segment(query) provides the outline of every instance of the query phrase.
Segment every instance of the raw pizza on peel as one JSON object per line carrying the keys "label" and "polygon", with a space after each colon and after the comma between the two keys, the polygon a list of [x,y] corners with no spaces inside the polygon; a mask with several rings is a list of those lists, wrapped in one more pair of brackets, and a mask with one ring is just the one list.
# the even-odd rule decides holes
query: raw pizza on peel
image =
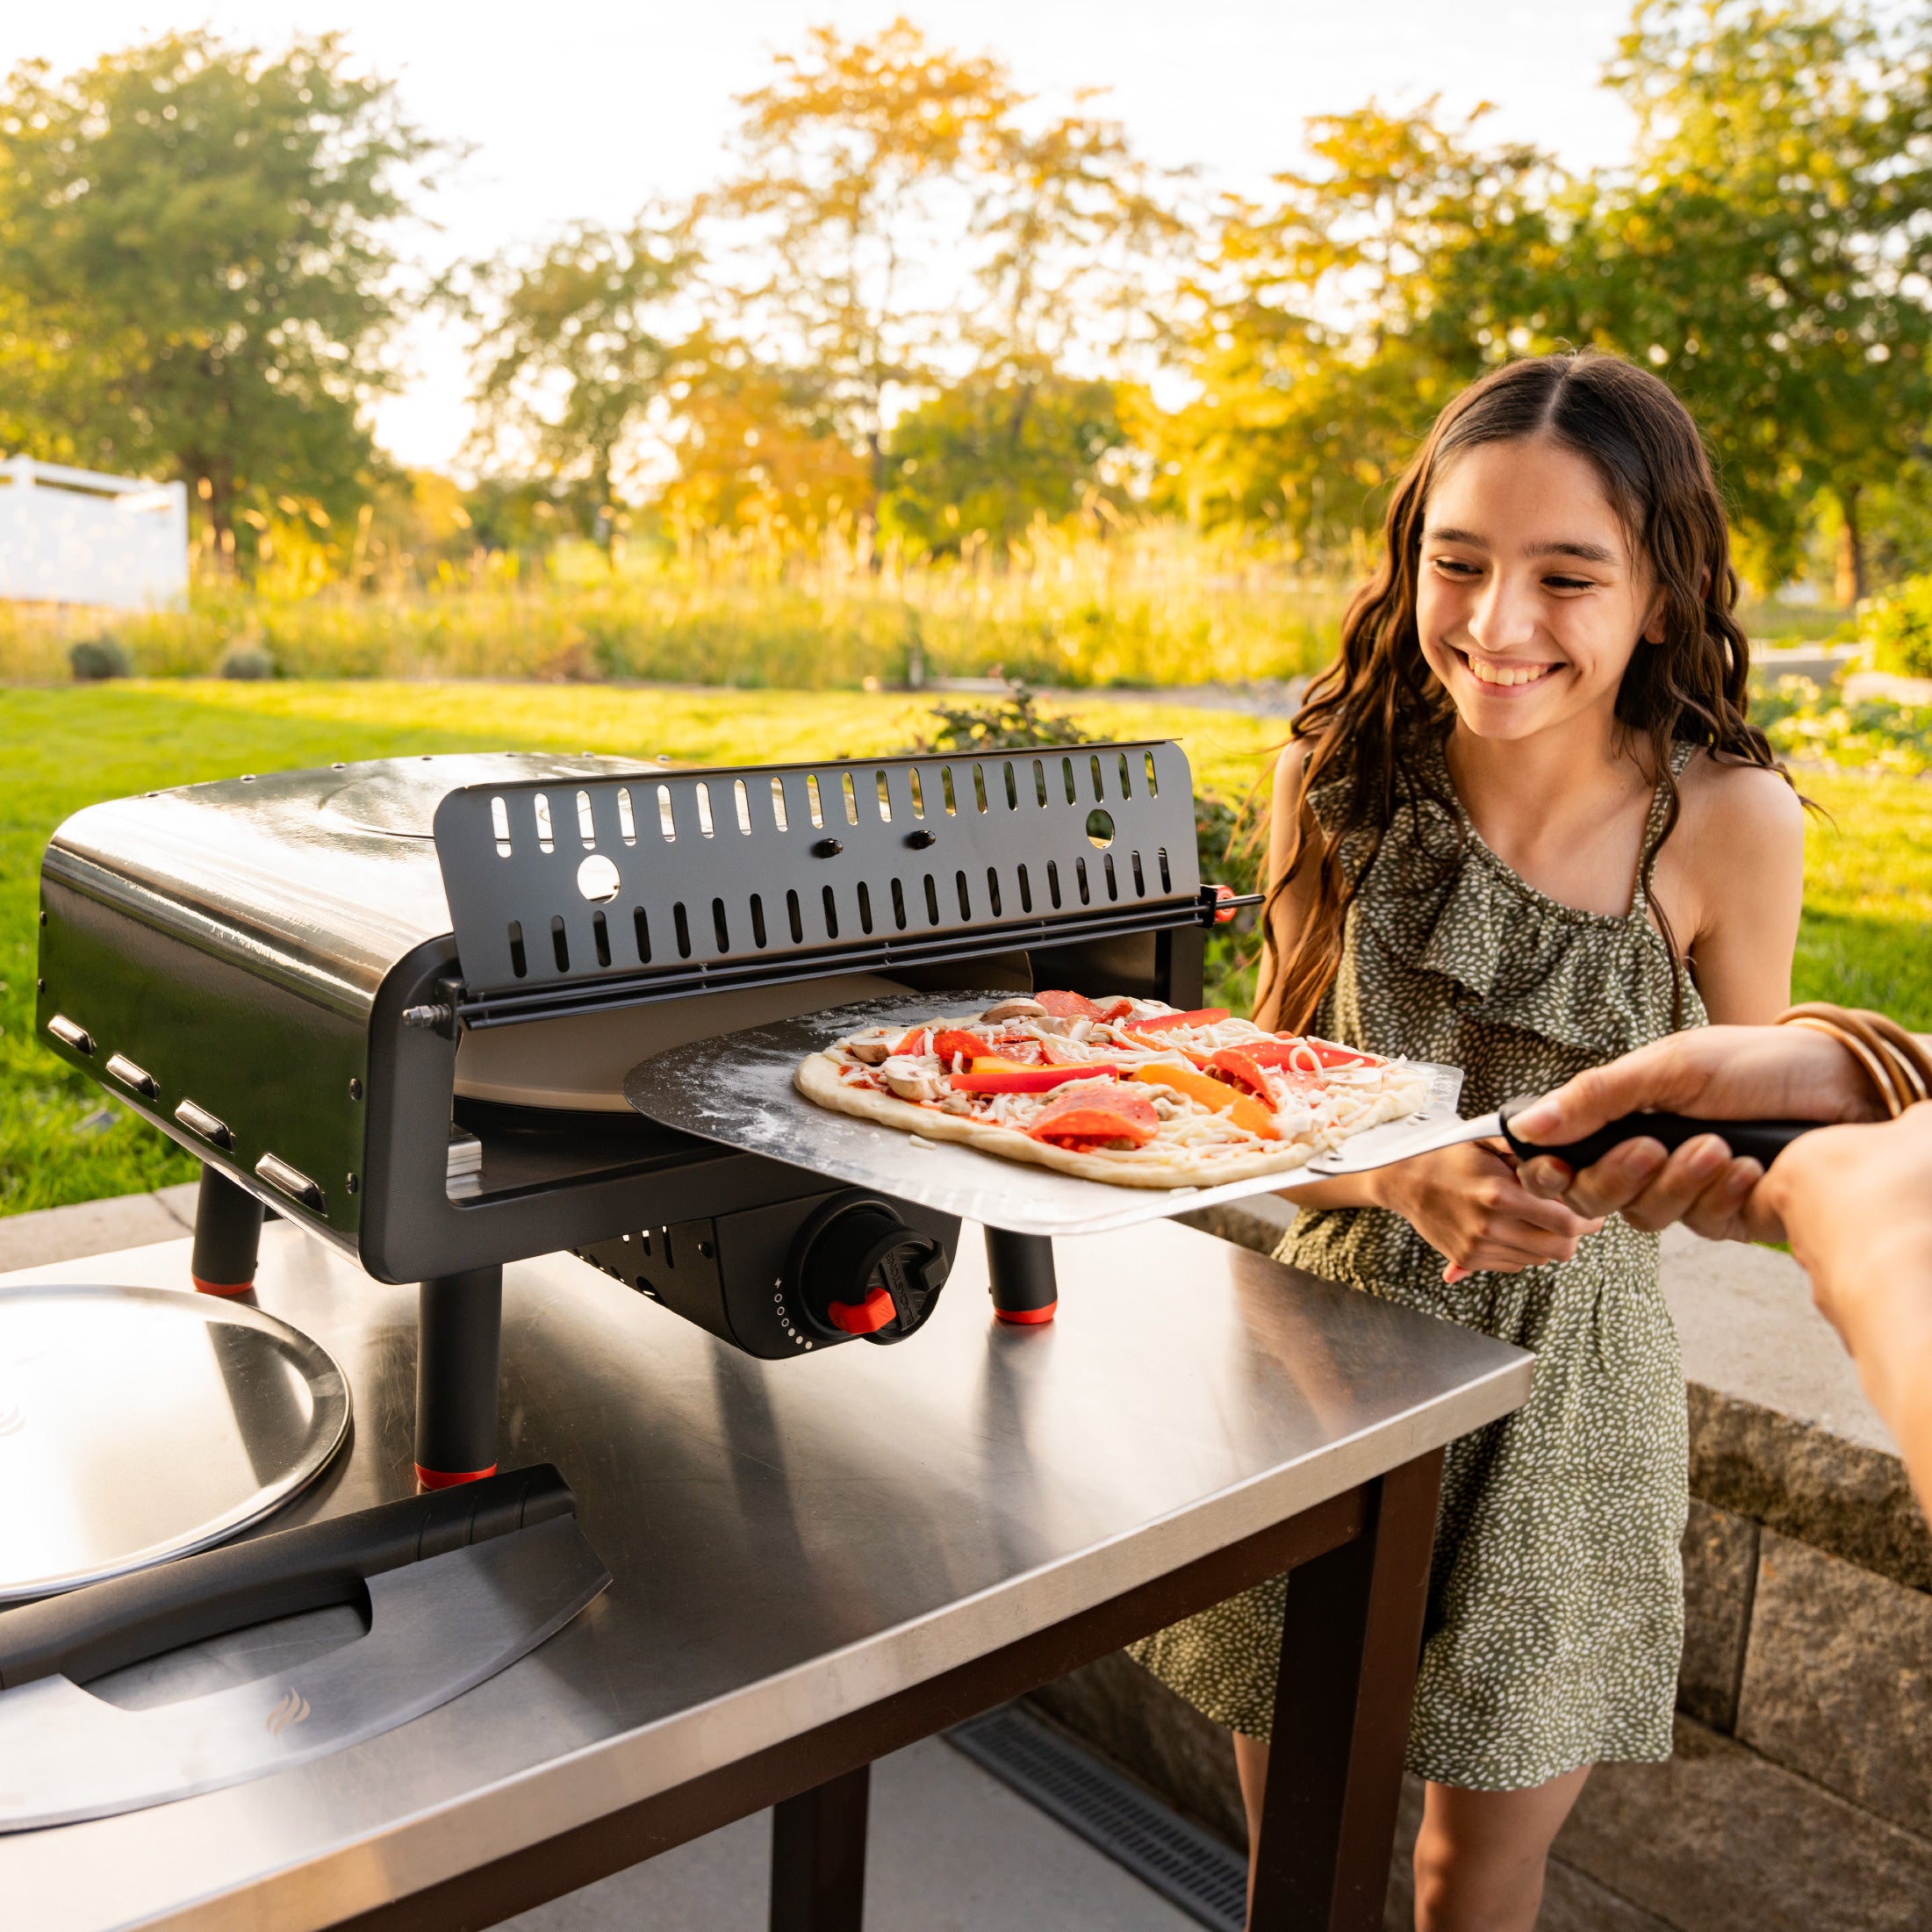
{"label": "raw pizza on peel", "polygon": [[1428,1096],[1427,1077],[1414,1067],[1312,1038],[1268,1032],[1218,1008],[1181,1012],[1159,1002],[1051,992],[1002,1000],[973,1018],[940,1018],[908,1029],[875,1027],[845,1037],[801,1063],[794,1083],[809,1100],[841,1112],[1096,1181],[1153,1189],[1215,1185],[1296,1167],[1353,1134],[1418,1111]]}

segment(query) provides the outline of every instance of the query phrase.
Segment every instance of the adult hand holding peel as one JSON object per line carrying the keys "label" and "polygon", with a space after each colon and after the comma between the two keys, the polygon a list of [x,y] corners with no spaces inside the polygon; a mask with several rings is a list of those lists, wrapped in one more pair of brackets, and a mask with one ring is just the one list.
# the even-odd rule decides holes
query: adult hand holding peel
{"label": "adult hand holding peel", "polygon": [[1885,1110],[1857,1062],[1833,1039],[1805,1028],[1718,1026],[1676,1033],[1576,1077],[1511,1118],[1512,1129],[1521,1140],[1561,1145],[1580,1140],[1624,1115],[1649,1110],[1712,1119],[1713,1131],[1669,1153],[1655,1140],[1632,1139],[1579,1173],[1551,1157],[1523,1163],[1519,1171],[1524,1189],[1544,1200],[1562,1201],[1580,1215],[1620,1214],[1633,1225],[1655,1231],[1681,1220],[1706,1239],[1778,1241],[1786,1238],[1773,1196],[1759,1187],[1765,1168],[1756,1160],[1734,1158],[1722,1137],[1724,1122],[1758,1118],[1855,1122],[1880,1119]]}

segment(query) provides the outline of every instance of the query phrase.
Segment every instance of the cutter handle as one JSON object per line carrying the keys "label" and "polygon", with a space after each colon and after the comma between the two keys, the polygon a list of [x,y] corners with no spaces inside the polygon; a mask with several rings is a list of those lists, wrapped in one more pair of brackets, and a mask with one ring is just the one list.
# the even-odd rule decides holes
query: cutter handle
{"label": "cutter handle", "polygon": [[1530,1106],[1538,1095],[1522,1095],[1507,1101],[1498,1110],[1505,1138],[1519,1160],[1550,1155],[1577,1169],[1592,1165],[1619,1146],[1635,1138],[1653,1138],[1671,1152],[1699,1135],[1714,1132],[1723,1138],[1734,1156],[1755,1158],[1768,1167],[1797,1138],[1828,1123],[1815,1121],[1727,1121],[1698,1118],[1670,1113],[1638,1112],[1623,1117],[1579,1141],[1562,1146],[1545,1145],[1519,1139],[1511,1130],[1511,1117]]}
{"label": "cutter handle", "polygon": [[361,1600],[366,1578],[576,1511],[575,1495],[555,1466],[543,1464],[191,1555],[0,1613],[0,1691],[54,1673],[82,1682],[162,1652],[274,1619]]}

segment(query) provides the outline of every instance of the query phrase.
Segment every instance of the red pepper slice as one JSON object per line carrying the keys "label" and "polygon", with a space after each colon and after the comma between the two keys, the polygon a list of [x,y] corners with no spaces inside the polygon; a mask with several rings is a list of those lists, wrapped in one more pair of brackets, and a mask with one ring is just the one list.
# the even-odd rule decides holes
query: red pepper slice
{"label": "red pepper slice", "polygon": [[1031,1138],[1057,1145],[1073,1141],[1110,1143],[1124,1141],[1138,1148],[1154,1138],[1160,1118],[1151,1101],[1124,1089],[1098,1094],[1072,1094],[1050,1104],[1030,1131]]}
{"label": "red pepper slice", "polygon": [[1197,1027],[1217,1023],[1230,1017],[1229,1009],[1203,1009],[1178,1013],[1160,1015],[1136,1021],[1133,1031],[1143,1035],[1181,1027]]}
{"label": "red pepper slice", "polygon": [[1134,1002],[1129,998],[1117,997],[1099,1004],[1098,1017],[1104,1023],[1116,1023],[1127,1017],[1132,1013]]}
{"label": "red pepper slice", "polygon": [[1037,993],[1033,997],[1047,1014],[1052,1016],[1071,1020],[1079,1019],[1097,1020],[1102,1017],[1102,1009],[1093,1002],[1076,993],[1063,990]]}
{"label": "red pepper slice", "polygon": [[969,1072],[951,1075],[953,1089],[971,1093],[1043,1093],[1071,1081],[1095,1078],[1118,1079],[1123,1070],[1116,1065],[1047,1066],[990,1058],[975,1061]]}
{"label": "red pepper slice", "polygon": [[938,1031],[934,1037],[930,1051],[937,1056],[943,1066],[950,1067],[955,1056],[963,1056],[969,1065],[975,1059],[995,1057],[992,1047],[984,1038],[961,1029],[948,1029]]}
{"label": "red pepper slice", "polygon": [[1325,1067],[1364,1065],[1386,1064],[1378,1056],[1347,1048],[1336,1044],[1311,1038],[1304,1041]]}
{"label": "red pepper slice", "polygon": [[1278,1036],[1275,1038],[1245,1043],[1238,1049],[1260,1066],[1292,1071],[1299,1056],[1311,1055],[1321,1067],[1383,1064],[1376,1056],[1362,1053],[1332,1044],[1311,1039]]}

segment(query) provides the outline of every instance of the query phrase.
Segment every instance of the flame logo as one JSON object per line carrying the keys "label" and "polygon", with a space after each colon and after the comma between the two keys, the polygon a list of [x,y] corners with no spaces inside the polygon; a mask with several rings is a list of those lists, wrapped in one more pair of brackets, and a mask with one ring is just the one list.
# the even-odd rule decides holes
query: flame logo
{"label": "flame logo", "polygon": [[291,1688],[284,1692],[267,1717],[266,1727],[271,1735],[279,1735],[283,1730],[306,1720],[311,1713],[311,1705],[298,1691]]}

